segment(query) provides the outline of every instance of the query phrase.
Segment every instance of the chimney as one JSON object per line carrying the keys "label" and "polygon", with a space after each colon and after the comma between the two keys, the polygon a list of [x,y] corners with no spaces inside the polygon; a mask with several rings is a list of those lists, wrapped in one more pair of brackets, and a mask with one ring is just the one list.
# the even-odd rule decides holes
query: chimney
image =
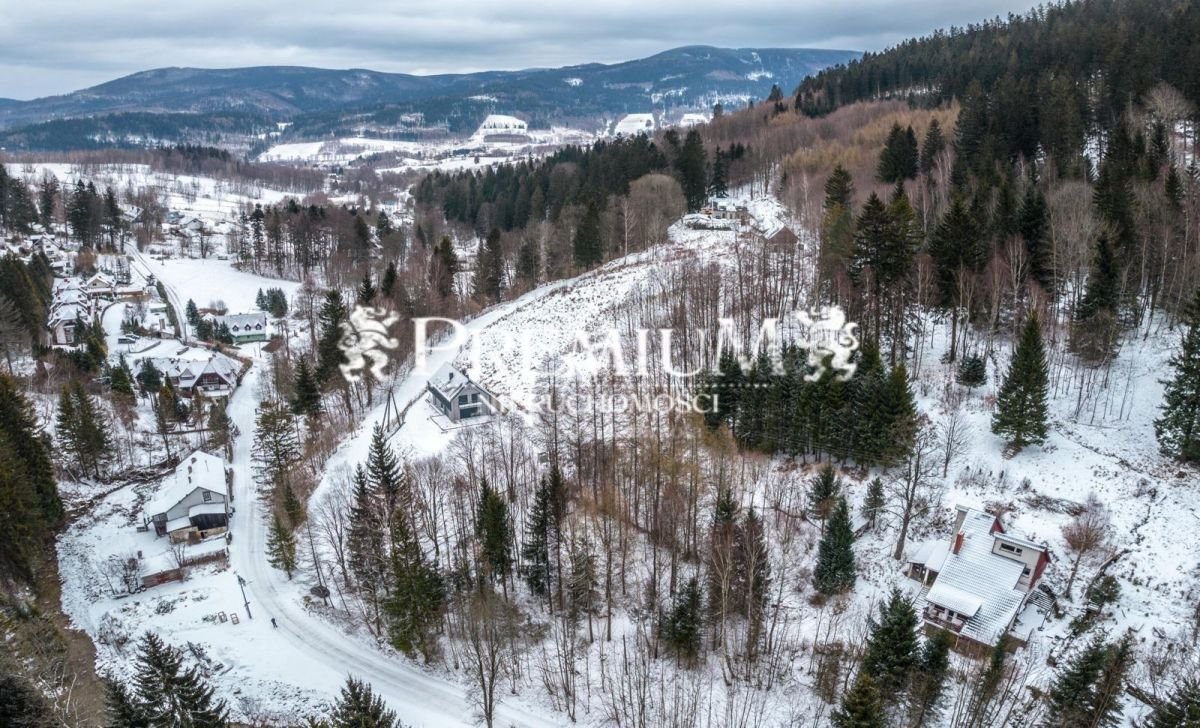
{"label": "chimney", "polygon": [[960,551],[964,541],[964,534],[961,530],[956,534],[955,538],[952,551],[954,554],[958,554]]}

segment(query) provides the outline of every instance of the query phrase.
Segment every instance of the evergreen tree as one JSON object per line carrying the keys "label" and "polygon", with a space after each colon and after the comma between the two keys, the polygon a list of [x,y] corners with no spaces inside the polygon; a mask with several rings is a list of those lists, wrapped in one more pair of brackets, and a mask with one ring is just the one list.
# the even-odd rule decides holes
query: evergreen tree
{"label": "evergreen tree", "polygon": [[902,462],[911,452],[918,429],[918,415],[913,393],[909,385],[906,368],[901,364],[892,369],[886,384],[878,415],[885,426],[886,435],[880,459],[882,463],[890,465]]}
{"label": "evergreen tree", "polygon": [[701,209],[705,204],[707,188],[707,157],[701,137],[697,129],[690,129],[686,136],[675,163],[676,169],[688,210],[694,212]]}
{"label": "evergreen tree", "polygon": [[1073,659],[1061,670],[1047,694],[1047,716],[1043,725],[1047,728],[1067,728],[1075,726],[1119,726],[1122,710],[1120,696],[1124,692],[1123,681],[1132,662],[1131,641],[1128,636],[1112,644],[1105,642],[1103,636],[1097,636]]}
{"label": "evergreen tree", "polygon": [[262,288],[259,288],[256,297],[256,306],[259,310],[266,311],[267,307],[266,297]]}
{"label": "evergreen tree", "polygon": [[133,382],[134,378],[127,362],[123,354],[119,358],[117,365],[111,368],[109,375],[109,384],[111,392],[116,396],[128,399],[124,400],[132,403],[134,398]]}
{"label": "evergreen tree", "polygon": [[394,452],[387,442],[387,438],[381,426],[376,425],[373,430],[368,452],[367,472],[368,480],[375,496],[385,508],[385,516],[389,518],[399,507],[407,512],[409,493],[403,468]]}
{"label": "evergreen tree", "polygon": [[883,708],[880,691],[868,672],[864,669],[859,672],[855,683],[843,698],[842,704],[831,716],[833,728],[888,728]]}
{"label": "evergreen tree", "polygon": [[969,389],[973,389],[983,385],[987,382],[986,363],[980,355],[967,355],[962,358],[957,371],[956,380],[959,384]]}
{"label": "evergreen tree", "polygon": [[935,721],[940,715],[945,694],[946,680],[949,674],[949,653],[952,638],[946,630],[937,630],[925,640],[911,682],[908,709],[908,725],[919,727]]}
{"label": "evergreen tree", "polygon": [[881,153],[878,169],[878,176],[881,181],[892,184],[916,177],[919,165],[919,153],[914,131],[911,126],[906,129],[901,128],[899,123],[894,123]]}
{"label": "evergreen tree", "polygon": [[321,414],[323,407],[319,385],[306,358],[300,357],[297,364],[294,381],[294,394],[291,404],[292,412],[297,415],[312,417],[316,417]]}
{"label": "evergreen tree", "polygon": [[918,629],[920,622],[912,603],[900,590],[894,588],[886,604],[881,606],[878,622],[872,619],[862,670],[870,673],[885,695],[895,695],[903,691],[908,684],[911,672],[918,663],[920,655],[918,648]]}
{"label": "evergreen tree", "polygon": [[1120,274],[1114,249],[1107,234],[1102,234],[1098,239],[1095,257],[1087,280],[1086,289],[1076,309],[1071,334],[1071,350],[1088,362],[1102,362],[1114,355],[1117,346],[1119,331],[1119,305],[1120,299],[1119,278]]}
{"label": "evergreen tree", "polygon": [[946,140],[937,119],[932,119],[921,146],[919,168],[922,176],[929,178],[939,161],[940,157],[946,146]]}
{"label": "evergreen tree", "polygon": [[603,246],[599,205],[590,202],[586,208],[575,232],[573,247],[575,264],[580,268],[590,268],[600,263],[603,259]]}
{"label": "evergreen tree", "polygon": [[862,516],[869,520],[872,528],[876,525],[877,520],[886,504],[886,500],[883,485],[882,478],[876,477],[868,485],[868,490],[861,509]]}
{"label": "evergreen tree", "polygon": [[91,473],[96,478],[100,478],[102,465],[111,458],[111,440],[107,418],[102,413],[91,396],[87,394],[79,380],[73,380],[60,391],[56,429],[61,447],[75,465],[83,471]]}
{"label": "evergreen tree", "polygon": [[261,487],[271,489],[289,482],[291,469],[300,456],[300,449],[294,423],[289,411],[282,403],[272,400],[266,400],[260,405],[256,420],[255,438],[252,450],[252,458],[256,479]]}
{"label": "evergreen tree", "polygon": [[661,618],[661,631],[664,642],[683,660],[689,662],[695,660],[700,651],[704,625],[701,591],[696,578],[692,576],[677,593],[674,603],[668,613]]}
{"label": "evergreen tree", "polygon": [[54,713],[46,699],[33,684],[9,669],[6,664],[0,664],[0,725],[12,728],[56,728],[64,724],[55,718]]}
{"label": "evergreen tree", "polygon": [[353,677],[348,677],[334,706],[327,724],[329,728],[403,728],[394,711],[388,709],[380,697],[373,692],[371,686]]}
{"label": "evergreen tree", "polygon": [[340,291],[332,289],[326,292],[319,314],[320,334],[316,347],[317,363],[316,375],[318,380],[323,383],[328,382],[340,372],[340,365],[346,363],[345,355],[340,346],[343,335],[342,324],[348,320],[348,311]]}
{"label": "evergreen tree", "polygon": [[455,251],[451,240],[448,236],[444,236],[435,247],[432,256],[430,267],[430,283],[442,298],[446,298],[454,294],[454,282],[455,276],[460,270],[459,260]]}
{"label": "evergreen tree", "polygon": [[[497,228],[493,228],[480,246],[477,258],[474,286],[476,295],[486,301],[495,302],[500,300],[504,283],[504,259],[501,244],[501,231]],[[599,234],[598,217],[595,232],[598,240]],[[594,262],[600,262],[597,257]]]}
{"label": "evergreen tree", "polygon": [[388,617],[388,631],[391,645],[410,656],[420,650],[428,660],[431,654],[431,632],[440,620],[445,600],[444,585],[436,567],[427,560],[416,537],[408,523],[406,514],[396,513],[391,520],[392,562],[392,588],[384,607]]}
{"label": "evergreen tree", "polygon": [[837,505],[841,490],[841,484],[835,473],[831,464],[826,464],[810,481],[807,495],[808,509],[811,515],[821,521],[823,531],[826,520]]}
{"label": "evergreen tree", "polygon": [[844,209],[850,209],[854,192],[854,187],[851,175],[842,165],[838,163],[824,185],[825,200],[823,205],[827,211],[839,206]]}
{"label": "evergreen tree", "polygon": [[1036,184],[1031,180],[1027,186],[1017,222],[1019,232],[1024,242],[1028,256],[1028,273],[1036,281],[1046,293],[1053,296],[1057,289],[1050,237],[1050,221],[1045,197]]}
{"label": "evergreen tree", "polygon": [[1048,371],[1038,318],[1036,313],[1030,315],[997,398],[996,410],[992,422],[992,432],[1005,439],[1009,447],[1018,451],[1028,444],[1041,444],[1047,436],[1047,405]]}
{"label": "evergreen tree", "polygon": [[364,306],[371,306],[378,294],[378,290],[373,281],[369,270],[367,269],[357,291],[357,304]]}
{"label": "evergreen tree", "polygon": [[478,539],[482,560],[479,570],[490,578],[506,581],[511,571],[512,563],[513,535],[507,504],[497,491],[491,488],[485,477],[481,482],[481,490],[476,519],[476,538]]}
{"label": "evergreen tree", "polygon": [[388,263],[380,284],[380,292],[384,298],[390,299],[395,292],[398,279],[398,272],[396,262],[393,260]]}
{"label": "evergreen tree", "polygon": [[136,379],[138,383],[141,393],[146,396],[158,394],[163,385],[162,373],[157,368],[149,358],[143,358]]}
{"label": "evergreen tree", "polygon": [[542,478],[536,491],[534,503],[526,523],[525,541],[522,548],[522,556],[525,567],[525,579],[534,595],[549,596],[552,581],[556,577],[555,569],[561,534],[559,530],[563,513],[563,498],[561,476],[555,466],[549,475]]}
{"label": "evergreen tree", "polygon": [[212,688],[205,683],[194,667],[184,670],[182,653],[178,649],[166,644],[153,633],[147,632],[139,644],[136,672],[133,683],[133,701],[152,728],[224,728],[229,725],[228,710],[223,701],[214,700]]}
{"label": "evergreen tree", "polygon": [[380,609],[381,596],[386,590],[390,582],[390,566],[386,560],[384,538],[386,527],[372,496],[365,469],[360,465],[355,469],[347,546],[349,566],[357,585],[358,589],[374,612],[377,632],[380,627]]}
{"label": "evergreen tree", "polygon": [[105,684],[105,702],[108,728],[149,728],[151,724],[149,719],[126,688],[116,681],[108,680]]}
{"label": "evergreen tree", "polygon": [[296,542],[293,534],[284,524],[277,513],[273,513],[271,527],[268,535],[267,546],[268,561],[270,565],[285,572],[290,581],[297,566]]}
{"label": "evergreen tree", "polygon": [[818,547],[817,561],[813,574],[814,587],[823,595],[830,596],[848,591],[854,586],[856,579],[856,568],[853,547],[854,537],[846,499],[839,496]]}
{"label": "evergreen tree", "polygon": [[1162,702],[1155,707],[1141,728],[1200,728],[1200,681],[1193,677],[1188,677]]}
{"label": "evergreen tree", "polygon": [[1174,372],[1173,378],[1166,382],[1161,416],[1155,420],[1155,432],[1162,452],[1185,462],[1200,462],[1200,290],[1197,291],[1187,316],[1189,322],[1180,350],[1171,357],[1169,363]]}

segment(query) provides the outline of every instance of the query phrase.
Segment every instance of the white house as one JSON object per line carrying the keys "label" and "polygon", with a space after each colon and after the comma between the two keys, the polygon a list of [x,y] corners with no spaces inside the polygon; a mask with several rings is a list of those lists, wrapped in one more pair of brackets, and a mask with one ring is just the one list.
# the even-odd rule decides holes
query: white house
{"label": "white house", "polygon": [[993,647],[1007,634],[1015,645],[1023,644],[1029,634],[1013,632],[1019,615],[1030,600],[1040,601],[1043,595],[1037,594],[1035,588],[1050,560],[1047,547],[1006,533],[999,518],[984,511],[958,506],[953,534],[949,542],[923,544],[908,560],[906,574],[929,587],[921,607],[926,626],[947,630],[956,635],[956,646],[969,647]]}
{"label": "white house", "polygon": [[211,317],[217,329],[223,324],[228,327],[235,344],[242,344],[250,342],[268,341],[268,324],[266,312],[251,313],[233,314]]}
{"label": "white house", "polygon": [[146,505],[145,512],[158,536],[168,535],[172,541],[201,540],[228,530],[230,493],[227,473],[223,459],[198,450],[185,458],[176,468],[174,473],[163,482],[153,500]]}
{"label": "white house", "polygon": [[464,373],[447,362],[442,365],[428,381],[427,387],[437,408],[452,422],[495,413],[499,407],[496,398],[481,385],[473,381]]}
{"label": "white house", "polygon": [[91,322],[93,318],[93,308],[90,300],[79,280],[72,278],[68,279],[56,278],[52,284],[52,300],[46,323],[50,338],[50,344],[56,346],[74,346],[78,341],[77,322]]}

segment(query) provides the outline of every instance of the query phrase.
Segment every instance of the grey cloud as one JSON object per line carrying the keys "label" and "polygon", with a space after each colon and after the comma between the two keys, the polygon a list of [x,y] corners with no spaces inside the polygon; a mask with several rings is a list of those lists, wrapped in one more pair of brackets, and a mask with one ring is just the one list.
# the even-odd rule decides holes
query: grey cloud
{"label": "grey cloud", "polygon": [[287,64],[337,68],[358,67],[397,72],[438,73],[621,61],[688,44],[752,47],[817,47],[877,50],[910,36],[1026,9],[1030,0],[935,0],[901,5],[890,0],[765,0],[751,3],[708,0],[574,0],[570,2],[495,0],[485,3],[460,0],[387,2],[380,0],[333,3],[310,0],[263,0],[250,4],[233,0],[129,0],[109,2],[70,0],[44,4],[20,0],[0,0],[0,96],[23,98],[66,92],[140,70],[165,66],[222,67]]}

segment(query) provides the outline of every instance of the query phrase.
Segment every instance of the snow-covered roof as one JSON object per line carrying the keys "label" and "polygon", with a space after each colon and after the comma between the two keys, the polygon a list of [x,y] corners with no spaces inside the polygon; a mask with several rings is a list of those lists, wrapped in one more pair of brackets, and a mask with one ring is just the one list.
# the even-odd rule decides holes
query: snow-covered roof
{"label": "snow-covered roof", "polygon": [[962,628],[960,635],[985,644],[994,645],[1008,628],[1024,600],[1026,593],[1016,587],[1025,567],[1022,562],[994,553],[996,519],[993,515],[974,509],[960,508],[964,515],[960,530],[953,538],[962,537],[962,543],[956,554],[950,549],[934,584],[926,595],[926,601],[969,616]]}
{"label": "snow-covered roof", "polygon": [[166,522],[165,530],[168,534],[181,529],[190,528],[192,525],[190,520],[190,516],[182,516]]}
{"label": "snow-covered roof", "polygon": [[[449,401],[453,401],[453,399],[466,384],[472,383],[467,375],[449,363],[444,363],[429,380],[429,386]],[[475,383],[476,387],[483,389],[481,385]]]}
{"label": "snow-covered roof", "polygon": [[57,296],[60,292],[73,291],[82,291],[82,283],[76,278],[55,278],[52,284],[52,292]]}
{"label": "snow-covered roof", "polygon": [[225,506],[224,502],[211,502],[198,504],[193,506],[189,509],[188,516],[193,517],[198,515],[213,514],[225,514]]}
{"label": "snow-covered roof", "polygon": [[932,571],[940,572],[949,551],[949,545],[944,541],[931,541],[922,544],[908,561],[912,563],[919,564]]}
{"label": "snow-covered roof", "polygon": [[[231,386],[235,383],[240,366],[237,361],[221,353],[200,349],[185,349],[176,357],[152,359],[155,367],[169,376],[179,380],[181,384],[188,385],[206,373],[215,373]],[[202,352],[204,356],[200,357],[192,356],[197,352]]]}
{"label": "snow-covered roof", "polygon": [[50,326],[65,322],[72,322],[78,319],[85,319],[90,318],[91,314],[90,309],[86,306],[79,304],[69,303],[53,307],[46,324]]}
{"label": "snow-covered roof", "polygon": [[152,515],[167,512],[198,487],[219,494],[223,499],[226,489],[226,480],[224,462],[222,458],[197,450],[180,462],[172,476],[164,480],[154,499],[146,505],[146,512]]}

